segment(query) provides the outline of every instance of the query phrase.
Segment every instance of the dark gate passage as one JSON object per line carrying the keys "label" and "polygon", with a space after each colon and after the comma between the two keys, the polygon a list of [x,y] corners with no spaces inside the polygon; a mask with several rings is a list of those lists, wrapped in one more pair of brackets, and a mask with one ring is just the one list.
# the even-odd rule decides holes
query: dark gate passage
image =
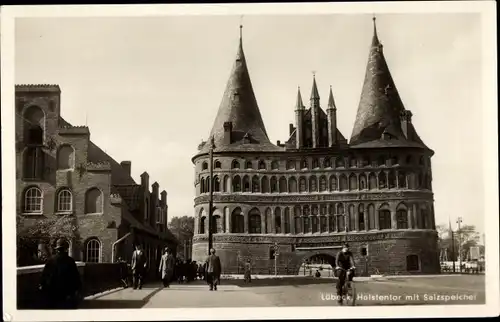
{"label": "dark gate passage", "polygon": [[331,255],[327,254],[315,254],[307,258],[305,258],[299,269],[298,274],[299,275],[311,276],[315,276],[317,270],[321,276],[326,277],[333,277],[333,270],[335,267],[335,257]]}

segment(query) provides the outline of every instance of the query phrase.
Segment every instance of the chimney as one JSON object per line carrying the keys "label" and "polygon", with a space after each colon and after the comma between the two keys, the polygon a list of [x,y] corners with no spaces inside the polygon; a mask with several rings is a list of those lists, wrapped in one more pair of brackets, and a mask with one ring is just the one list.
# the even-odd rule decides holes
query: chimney
{"label": "chimney", "polygon": [[293,132],[294,130],[294,126],[291,122],[289,125],[289,134],[290,136]]}
{"label": "chimney", "polygon": [[141,174],[141,186],[145,187],[149,192],[149,174],[146,172],[145,172]]}
{"label": "chimney", "polygon": [[155,199],[158,199],[159,195],[159,184],[156,182],[155,181],[152,185],[152,192],[154,196]]}
{"label": "chimney", "polygon": [[225,145],[228,145],[232,143],[232,122],[224,122],[224,137],[223,141]]}
{"label": "chimney", "polygon": [[407,139],[411,139],[409,136],[410,134],[408,130],[409,130],[409,126],[407,125],[411,124],[412,120],[412,115],[411,111],[407,110],[404,110],[401,114],[401,126],[403,133]]}
{"label": "chimney", "polygon": [[280,146],[281,145],[281,141],[279,140],[277,140],[277,146]]}
{"label": "chimney", "polygon": [[164,189],[161,193],[161,203],[164,207],[167,203],[167,193]]}
{"label": "chimney", "polygon": [[131,161],[122,161],[120,164],[122,168],[126,171],[129,176],[131,175]]}

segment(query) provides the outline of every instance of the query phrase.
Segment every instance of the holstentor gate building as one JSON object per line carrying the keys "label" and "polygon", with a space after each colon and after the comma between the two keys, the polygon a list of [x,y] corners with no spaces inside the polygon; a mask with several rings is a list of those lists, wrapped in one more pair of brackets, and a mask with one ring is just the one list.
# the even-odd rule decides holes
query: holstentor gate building
{"label": "holstentor gate building", "polygon": [[431,158],[434,152],[423,143],[412,124],[412,113],[404,107],[388,68],[374,23],[374,31],[359,105],[350,141],[337,129],[337,110],[331,88],[326,105],[321,102],[316,83],[314,78],[308,109],[304,106],[299,88],[295,110],[295,127],[290,123],[290,136],[286,142],[273,144],[268,137],[255,97],[247,68],[241,37],[233,68],[208,140],[200,145],[198,153],[194,156],[196,196],[194,200],[195,232],[193,243],[193,259],[200,261],[206,257],[208,244],[209,170],[210,165],[209,154],[212,136],[215,144],[213,169],[214,181],[213,244],[221,258],[223,273],[238,273],[246,259],[251,259],[254,274],[274,273],[273,245],[279,244],[278,274],[296,274],[304,261],[314,257],[321,257],[332,261],[346,237],[351,247],[361,273],[438,273],[439,269],[432,186]]}

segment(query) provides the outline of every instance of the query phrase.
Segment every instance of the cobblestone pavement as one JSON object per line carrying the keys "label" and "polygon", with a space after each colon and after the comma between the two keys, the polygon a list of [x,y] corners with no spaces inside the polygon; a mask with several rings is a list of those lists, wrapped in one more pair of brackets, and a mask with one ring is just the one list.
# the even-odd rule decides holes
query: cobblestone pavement
{"label": "cobblestone pavement", "polygon": [[[158,284],[149,285],[141,290],[124,289],[107,294],[92,300],[86,300],[81,308],[144,308],[243,307],[296,306],[336,306],[334,280],[324,279],[284,279],[278,280],[255,280],[249,285],[237,280],[222,281],[217,291],[209,291],[207,285],[200,280],[189,284],[174,284],[168,289],[163,288]],[[379,280],[363,280],[355,283],[357,297],[356,306],[381,305],[413,305],[436,304],[481,304],[485,303],[484,275],[464,275],[457,276],[421,277],[417,278],[407,277],[397,277]]]}

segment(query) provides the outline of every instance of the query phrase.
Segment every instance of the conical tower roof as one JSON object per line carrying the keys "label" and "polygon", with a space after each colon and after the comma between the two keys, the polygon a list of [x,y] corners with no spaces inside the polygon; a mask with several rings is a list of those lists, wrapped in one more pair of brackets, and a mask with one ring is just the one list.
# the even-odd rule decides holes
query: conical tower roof
{"label": "conical tower roof", "polygon": [[357,145],[372,141],[381,139],[383,133],[390,134],[391,138],[402,143],[407,140],[401,128],[401,114],[405,109],[402,102],[390,72],[383,53],[383,47],[378,38],[374,17],[374,30],[365,77],[360,100],[354,125],[350,141],[350,145]]}
{"label": "conical tower roof", "polygon": [[[214,138],[215,151],[272,151],[283,150],[270,142],[259,109],[252,86],[242,45],[241,26],[240,27],[240,39],[237,54],[221,103],[208,140],[212,137]],[[231,144],[224,144],[224,123],[232,121],[232,140]],[[209,142],[203,146],[200,153],[207,152],[211,143]]]}

